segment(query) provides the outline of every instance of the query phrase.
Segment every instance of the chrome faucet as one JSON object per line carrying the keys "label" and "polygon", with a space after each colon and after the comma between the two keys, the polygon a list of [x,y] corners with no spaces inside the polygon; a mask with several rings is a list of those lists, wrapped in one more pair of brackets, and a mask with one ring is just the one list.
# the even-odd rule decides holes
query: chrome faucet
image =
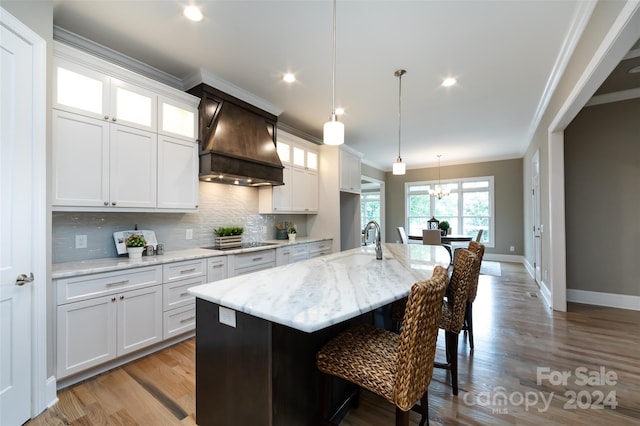
{"label": "chrome faucet", "polygon": [[373,225],[375,229],[376,233],[375,238],[376,248],[375,246],[376,258],[378,261],[383,259],[382,253],[381,240],[381,232],[379,224],[375,221],[371,221],[367,223],[364,229],[364,233],[365,237],[368,235],[368,231],[369,227]]}

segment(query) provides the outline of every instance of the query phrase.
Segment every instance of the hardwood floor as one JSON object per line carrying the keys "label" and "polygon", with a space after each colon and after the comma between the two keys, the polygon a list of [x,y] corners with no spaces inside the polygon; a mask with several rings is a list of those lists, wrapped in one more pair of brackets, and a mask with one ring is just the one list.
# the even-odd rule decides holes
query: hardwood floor
{"label": "hardwood floor", "polygon": [[[640,312],[571,304],[567,313],[553,312],[545,307],[537,287],[522,265],[502,262],[499,268],[491,268],[491,273],[502,275],[481,275],[477,299],[474,304],[474,325],[475,351],[470,353],[467,341],[460,337],[459,354],[459,396],[451,395],[448,371],[435,369],[429,389],[429,416],[431,425],[513,425],[561,424],[566,425],[640,425]],[[26,425],[195,425],[195,379],[194,338],[58,392],[59,403]],[[352,409],[341,425],[345,426],[385,426],[394,424],[395,409],[392,405],[370,393],[364,392],[358,409]],[[439,337],[437,358],[444,358],[444,334]],[[412,424],[418,425],[419,415],[411,413]],[[570,374],[563,383],[561,372]]]}

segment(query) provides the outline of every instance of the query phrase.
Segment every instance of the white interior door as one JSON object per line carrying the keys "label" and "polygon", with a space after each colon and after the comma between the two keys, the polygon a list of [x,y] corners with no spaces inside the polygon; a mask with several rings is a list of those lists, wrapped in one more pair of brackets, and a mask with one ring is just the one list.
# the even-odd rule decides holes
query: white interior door
{"label": "white interior door", "polygon": [[540,284],[542,279],[541,274],[541,267],[540,263],[541,259],[541,237],[540,214],[540,190],[539,179],[540,181],[539,172],[539,154],[537,150],[532,159],[532,195],[533,217],[533,230],[534,252],[534,263],[535,279],[538,284]]}
{"label": "white interior door", "polygon": [[[33,129],[30,121],[33,109],[32,85],[33,65],[33,47],[3,25],[0,29],[0,70],[1,76],[0,133],[1,137],[0,150],[0,227],[2,237],[0,241],[0,363],[0,425],[20,425],[30,418],[31,408],[31,306],[33,282],[28,282],[34,269],[31,260],[32,246],[32,185]],[[27,277],[21,285],[17,285],[17,277],[23,273]]]}

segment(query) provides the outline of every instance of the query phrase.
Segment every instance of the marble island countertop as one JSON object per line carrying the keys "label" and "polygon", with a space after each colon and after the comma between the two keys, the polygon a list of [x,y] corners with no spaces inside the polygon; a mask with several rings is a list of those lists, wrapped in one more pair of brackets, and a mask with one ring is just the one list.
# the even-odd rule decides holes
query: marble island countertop
{"label": "marble island countertop", "polygon": [[280,247],[324,241],[329,238],[299,237],[291,243],[287,240],[269,240],[263,241],[272,245],[244,248],[229,250],[217,250],[198,248],[170,251],[165,251],[164,255],[144,256],[139,260],[131,260],[126,256],[110,258],[104,258],[62,263],[56,263],[52,265],[52,279],[57,279],[89,274],[121,270],[140,267],[161,265],[167,263],[189,260],[219,256],[224,256],[249,252],[273,249]]}
{"label": "marble island countertop", "polygon": [[376,260],[374,246],[367,246],[227,279],[190,288],[189,292],[198,298],[260,318],[310,333],[357,316],[407,296],[413,283],[431,277],[435,265],[449,266],[449,253],[441,246],[383,244],[383,260]]}

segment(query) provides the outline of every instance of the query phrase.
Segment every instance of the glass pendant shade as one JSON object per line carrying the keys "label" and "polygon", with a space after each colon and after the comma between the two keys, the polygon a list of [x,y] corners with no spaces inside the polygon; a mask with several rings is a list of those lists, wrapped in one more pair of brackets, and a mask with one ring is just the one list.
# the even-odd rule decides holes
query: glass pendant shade
{"label": "glass pendant shade", "polygon": [[393,175],[405,175],[406,171],[406,165],[402,160],[401,158],[398,158],[396,162],[393,165]]}
{"label": "glass pendant shade", "polygon": [[329,145],[340,145],[344,143],[344,124],[338,121],[336,115],[332,114],[330,121],[324,123],[323,132],[323,138],[324,144]]}

